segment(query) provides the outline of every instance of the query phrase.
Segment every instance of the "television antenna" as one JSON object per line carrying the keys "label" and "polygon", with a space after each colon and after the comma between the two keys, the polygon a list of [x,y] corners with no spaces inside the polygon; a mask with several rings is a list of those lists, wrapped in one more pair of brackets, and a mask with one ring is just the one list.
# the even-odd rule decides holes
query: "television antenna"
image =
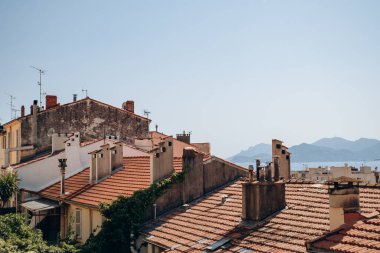
{"label": "television antenna", "polygon": [[12,95],[10,94],[5,93],[10,97],[10,103],[7,104],[10,105],[11,121],[13,118],[13,111],[15,110],[14,107],[14,103],[13,103],[16,98]]}
{"label": "television antenna", "polygon": [[87,89],[83,89],[82,87],[82,92],[85,92],[86,94],[86,99],[88,96],[88,90]]}
{"label": "television antenna", "polygon": [[147,110],[144,110],[144,115],[145,115],[147,119],[149,119],[149,115],[151,112]]}
{"label": "television antenna", "polygon": [[38,83],[37,83],[40,87],[40,109],[42,106],[42,74],[45,74],[46,70],[45,70],[32,66],[29,67],[33,68],[39,72],[39,78],[40,78]]}

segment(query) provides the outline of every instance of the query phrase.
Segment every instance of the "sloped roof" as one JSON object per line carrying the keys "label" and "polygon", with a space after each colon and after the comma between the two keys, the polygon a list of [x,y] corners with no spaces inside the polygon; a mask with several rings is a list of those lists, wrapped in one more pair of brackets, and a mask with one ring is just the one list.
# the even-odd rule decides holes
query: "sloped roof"
{"label": "sloped roof", "polygon": [[344,227],[326,235],[312,243],[312,247],[317,250],[322,250],[332,252],[380,252],[380,216],[378,212],[377,214],[370,218],[358,221],[348,226],[344,226]]}
{"label": "sloped roof", "polygon": [[82,171],[65,180],[66,195],[62,197],[60,195],[60,181],[46,188],[39,192],[40,195],[49,198],[58,199],[62,199],[80,204],[97,207],[101,202],[109,203],[116,199],[121,195],[126,196],[130,196],[137,190],[149,187],[150,183],[150,156],[141,157],[124,157],[123,159],[124,163],[123,168],[96,184],[89,184],[89,168]]}
{"label": "sloped roof", "polygon": [[[41,111],[37,113],[40,114],[50,111],[55,110],[62,107],[69,106],[75,104],[80,103],[84,101],[91,101],[101,105],[106,106],[110,108],[112,108],[124,113],[130,114],[139,118],[143,120],[150,121],[152,120],[142,116],[115,106],[97,100],[89,97],[85,97],[87,98],[80,99],[76,101],[71,102],[64,104],[58,104],[58,105],[51,108],[45,110],[41,110]],[[15,119],[3,124],[3,125],[7,125],[17,120],[22,118],[31,117],[31,114],[28,114],[24,116],[16,119]]]}
{"label": "sloped roof", "polygon": [[[305,242],[318,237],[329,231],[329,200],[327,190],[327,185],[316,184],[286,183],[286,196],[287,208],[267,219],[256,227],[238,226],[241,220],[242,208],[241,181],[238,181],[190,204],[190,208],[186,210],[179,208],[161,217],[153,223],[149,224],[143,232],[148,236],[146,241],[168,249],[167,252],[182,252],[186,251],[197,252],[202,252],[209,246],[221,239],[226,238],[231,240],[229,247],[215,251],[216,252],[254,252],[306,252]],[[380,188],[362,188],[360,192],[360,203],[364,214],[380,208]],[[227,200],[222,204],[221,195],[227,195]]]}

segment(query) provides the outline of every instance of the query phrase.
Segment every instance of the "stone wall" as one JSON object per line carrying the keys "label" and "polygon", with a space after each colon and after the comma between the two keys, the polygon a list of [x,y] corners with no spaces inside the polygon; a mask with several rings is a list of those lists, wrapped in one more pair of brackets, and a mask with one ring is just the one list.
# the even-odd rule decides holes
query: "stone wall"
{"label": "stone wall", "polygon": [[67,133],[80,132],[83,141],[102,138],[106,134],[119,136],[122,141],[132,145],[134,138],[144,138],[148,137],[149,127],[149,120],[122,109],[111,106],[89,98],[68,104],[54,107],[49,110],[42,111],[37,114],[37,143],[33,143],[32,130],[33,117],[29,115],[20,119],[22,122],[22,145],[37,145],[37,152],[49,149],[51,145],[51,137],[47,136],[53,133]]}

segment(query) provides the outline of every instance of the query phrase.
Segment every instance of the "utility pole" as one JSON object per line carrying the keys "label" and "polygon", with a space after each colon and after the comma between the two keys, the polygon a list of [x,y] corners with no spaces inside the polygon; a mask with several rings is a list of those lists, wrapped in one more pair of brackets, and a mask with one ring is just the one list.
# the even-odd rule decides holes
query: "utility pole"
{"label": "utility pole", "polygon": [[47,70],[43,70],[39,68],[32,66],[29,67],[36,69],[39,73],[39,80],[38,84],[40,87],[40,108],[42,108],[42,73],[43,75],[46,71]]}

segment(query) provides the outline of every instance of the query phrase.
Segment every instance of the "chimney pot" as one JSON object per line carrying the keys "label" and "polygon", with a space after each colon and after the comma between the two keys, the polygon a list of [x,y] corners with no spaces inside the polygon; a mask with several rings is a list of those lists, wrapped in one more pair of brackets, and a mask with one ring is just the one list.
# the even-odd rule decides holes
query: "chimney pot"
{"label": "chimney pot", "polygon": [[77,100],[77,94],[73,94],[73,102],[76,102]]}

